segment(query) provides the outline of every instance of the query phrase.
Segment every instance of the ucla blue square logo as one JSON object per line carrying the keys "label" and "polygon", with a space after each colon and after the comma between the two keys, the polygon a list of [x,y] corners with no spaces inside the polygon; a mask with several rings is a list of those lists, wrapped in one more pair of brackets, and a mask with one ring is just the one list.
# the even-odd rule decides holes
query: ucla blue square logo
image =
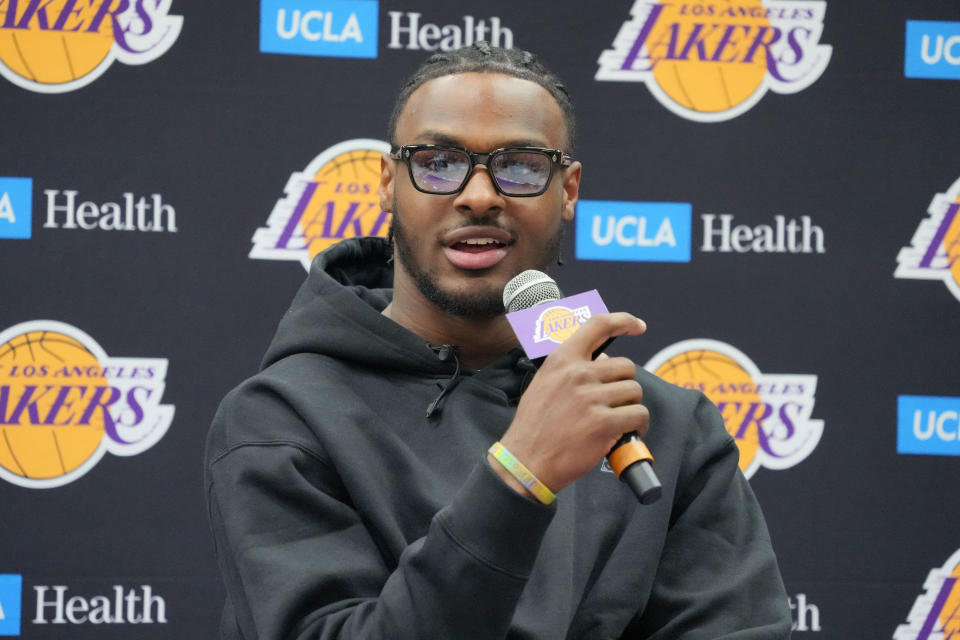
{"label": "ucla blue square logo", "polygon": [[377,58],[379,2],[375,0],[261,0],[260,33],[260,52],[296,55],[369,58]]}
{"label": "ucla blue square logo", "polygon": [[17,574],[0,574],[0,636],[19,636],[21,625],[21,606],[22,576]]}
{"label": "ucla blue square logo", "polygon": [[938,455],[945,456],[960,456],[960,397],[910,396],[902,395],[898,397],[897,442],[897,453],[904,454]]}
{"label": "ucla blue square logo", "polygon": [[27,239],[31,238],[32,218],[32,179],[16,177],[0,177],[0,238],[19,239]]}
{"label": "ucla blue square logo", "polygon": [[904,73],[906,77],[915,78],[960,80],[960,22],[930,21],[921,21],[909,20],[906,25]]}
{"label": "ucla blue square logo", "polygon": [[631,202],[580,200],[577,205],[576,222],[576,258],[583,260],[674,262],[689,262],[691,258],[692,205],[688,203],[666,202]]}

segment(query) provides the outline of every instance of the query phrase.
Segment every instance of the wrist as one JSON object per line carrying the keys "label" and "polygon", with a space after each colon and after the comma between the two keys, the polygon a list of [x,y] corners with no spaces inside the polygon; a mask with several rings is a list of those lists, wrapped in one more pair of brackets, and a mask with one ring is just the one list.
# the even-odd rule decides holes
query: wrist
{"label": "wrist", "polygon": [[533,501],[537,501],[536,497],[525,487],[496,460],[493,455],[488,453],[487,458],[487,463],[491,468],[504,483],[516,492]]}
{"label": "wrist", "polygon": [[555,501],[556,495],[542,482],[500,442],[495,442],[488,451],[488,462],[497,474],[515,491],[530,498],[530,497],[543,504],[548,505]]}

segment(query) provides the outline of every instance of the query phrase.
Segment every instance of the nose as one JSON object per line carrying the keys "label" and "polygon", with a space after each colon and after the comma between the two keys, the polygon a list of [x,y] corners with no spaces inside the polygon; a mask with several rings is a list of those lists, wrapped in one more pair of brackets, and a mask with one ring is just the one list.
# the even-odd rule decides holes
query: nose
{"label": "nose", "polygon": [[472,213],[477,214],[502,210],[505,205],[504,196],[496,190],[492,182],[493,178],[486,166],[478,165],[474,169],[462,191],[458,194],[454,204],[457,209],[464,213]]}

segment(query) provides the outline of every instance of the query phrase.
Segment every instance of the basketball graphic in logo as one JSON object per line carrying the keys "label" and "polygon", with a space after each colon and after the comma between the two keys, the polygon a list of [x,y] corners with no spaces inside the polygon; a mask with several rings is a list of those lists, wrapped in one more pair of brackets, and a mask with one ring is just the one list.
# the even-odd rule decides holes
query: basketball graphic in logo
{"label": "basketball graphic in logo", "polygon": [[154,60],[167,51],[179,35],[182,23],[182,17],[168,15],[170,0],[77,0],[15,1],[0,2],[0,74],[22,88],[43,93],[62,93],[85,86],[100,76],[116,60],[129,65],[140,65]]}
{"label": "basketball graphic in logo", "polygon": [[339,143],[323,151],[301,172],[292,173],[287,183],[284,197],[276,202],[268,220],[268,226],[258,229],[254,234],[250,258],[299,261],[308,269],[313,258],[320,252],[345,239],[363,236],[387,236],[392,216],[380,209],[379,191],[381,155],[389,151],[389,144],[380,140],[356,139]]}
{"label": "basketball graphic in logo", "polygon": [[0,478],[22,487],[49,488],[64,485],[84,475],[108,452],[121,456],[134,456],[153,446],[166,432],[173,418],[174,406],[159,404],[163,393],[167,364],[166,359],[109,357],[91,337],[71,325],[49,319],[22,323],[0,332]]}
{"label": "basketball graphic in logo", "polygon": [[730,345],[716,340],[696,339],[675,343],[656,354],[646,363],[645,368],[664,380],[685,388],[700,391],[716,405],[722,415],[727,432],[734,438],[740,450],[740,468],[748,478],[759,468],[784,469],[803,461],[816,447],[823,432],[823,422],[812,418],[817,380],[817,376],[797,374],[765,374],[744,354]]}
{"label": "basketball graphic in logo", "polygon": [[[653,373],[665,380],[682,387],[701,389],[713,403],[719,405],[723,402],[725,424],[730,435],[736,439],[740,450],[740,469],[745,470],[751,467],[759,449],[758,425],[747,423],[747,428],[741,429],[743,413],[760,404],[761,400],[757,392],[752,376],[730,357],[716,351],[692,350],[675,356],[660,365]],[[736,419],[739,412],[741,420]]]}
{"label": "basketball graphic in logo", "polygon": [[[943,245],[953,282],[960,288],[960,215],[955,214],[952,221],[948,227],[944,236]],[[960,196],[952,203],[956,206],[955,210],[960,209]]]}
{"label": "basketball graphic in logo", "polygon": [[[767,61],[764,51],[751,51],[751,41],[730,36],[738,27],[747,32],[758,32],[771,26],[760,0],[736,0],[722,3],[732,11],[717,15],[714,3],[701,2],[679,3],[661,3],[665,10],[651,32],[647,42],[655,43],[651,56],[661,58],[652,71],[658,85],[671,99],[684,108],[703,113],[713,113],[727,111],[744,102],[760,88],[767,73]],[[700,47],[713,53],[705,60],[690,55],[684,56],[679,47]],[[704,18],[709,15],[711,27],[704,27]]]}
{"label": "basketball graphic in logo", "polygon": [[[84,387],[63,387],[51,377],[61,366],[80,370],[99,369],[99,361],[82,343],[64,334],[50,331],[35,331],[21,334],[0,345],[0,389],[8,389],[6,413],[23,406],[28,408],[17,416],[17,424],[0,423],[0,465],[9,472],[24,478],[48,479],[64,475],[77,469],[96,452],[105,433],[103,416],[97,410],[81,417],[68,429],[63,428],[64,407],[76,404],[82,395],[102,393],[107,384],[105,379],[89,379]],[[50,392],[51,386],[58,389],[57,395]]]}
{"label": "basketball graphic in logo", "polygon": [[[74,81],[90,73],[105,60],[114,43],[112,23],[109,19],[96,19],[97,6],[81,6],[71,11],[71,24],[87,24],[87,29],[73,30],[41,29],[37,19],[32,20],[37,28],[0,28],[0,59],[15,73],[34,82],[44,84],[61,84]],[[7,25],[24,21],[22,12],[19,21],[11,12],[10,3],[0,6],[0,24]],[[68,0],[54,0],[46,4],[44,10],[46,15],[60,15]],[[24,6],[30,3],[22,3],[24,13],[29,10]]]}
{"label": "basketball graphic in logo", "polygon": [[311,239],[307,250],[311,259],[319,253],[342,239],[366,235],[369,229],[373,235],[386,235],[383,221],[377,226],[378,220],[385,219],[381,210],[377,190],[380,178],[381,153],[367,149],[355,149],[339,154],[326,163],[317,171],[312,180],[316,187],[307,206],[312,215],[300,217],[300,226],[304,236]]}
{"label": "basketball graphic in logo", "polygon": [[793,94],[807,88],[821,76],[832,54],[832,47],[819,43],[827,2],[796,0],[635,0],[630,19],[624,22],[609,49],[600,54],[595,79],[603,81],[642,82],[662,105],[681,117],[700,122],[719,122],[740,116],[758,103],[768,90],[783,94]]}
{"label": "basketball graphic in logo", "polygon": [[537,343],[547,340],[560,344],[568,339],[592,316],[588,306],[572,309],[562,306],[552,306],[542,311],[537,321],[534,338]]}

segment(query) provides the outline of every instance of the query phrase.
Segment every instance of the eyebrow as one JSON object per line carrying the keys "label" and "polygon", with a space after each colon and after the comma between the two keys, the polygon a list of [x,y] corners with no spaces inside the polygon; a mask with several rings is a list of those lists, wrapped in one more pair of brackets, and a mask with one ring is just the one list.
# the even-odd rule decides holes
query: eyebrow
{"label": "eyebrow", "polygon": [[[434,144],[442,146],[449,146],[463,148],[467,148],[459,138],[437,131],[426,130],[414,138],[421,144]],[[540,140],[526,139],[513,139],[500,144],[497,148],[522,147],[544,147],[549,146]]]}

